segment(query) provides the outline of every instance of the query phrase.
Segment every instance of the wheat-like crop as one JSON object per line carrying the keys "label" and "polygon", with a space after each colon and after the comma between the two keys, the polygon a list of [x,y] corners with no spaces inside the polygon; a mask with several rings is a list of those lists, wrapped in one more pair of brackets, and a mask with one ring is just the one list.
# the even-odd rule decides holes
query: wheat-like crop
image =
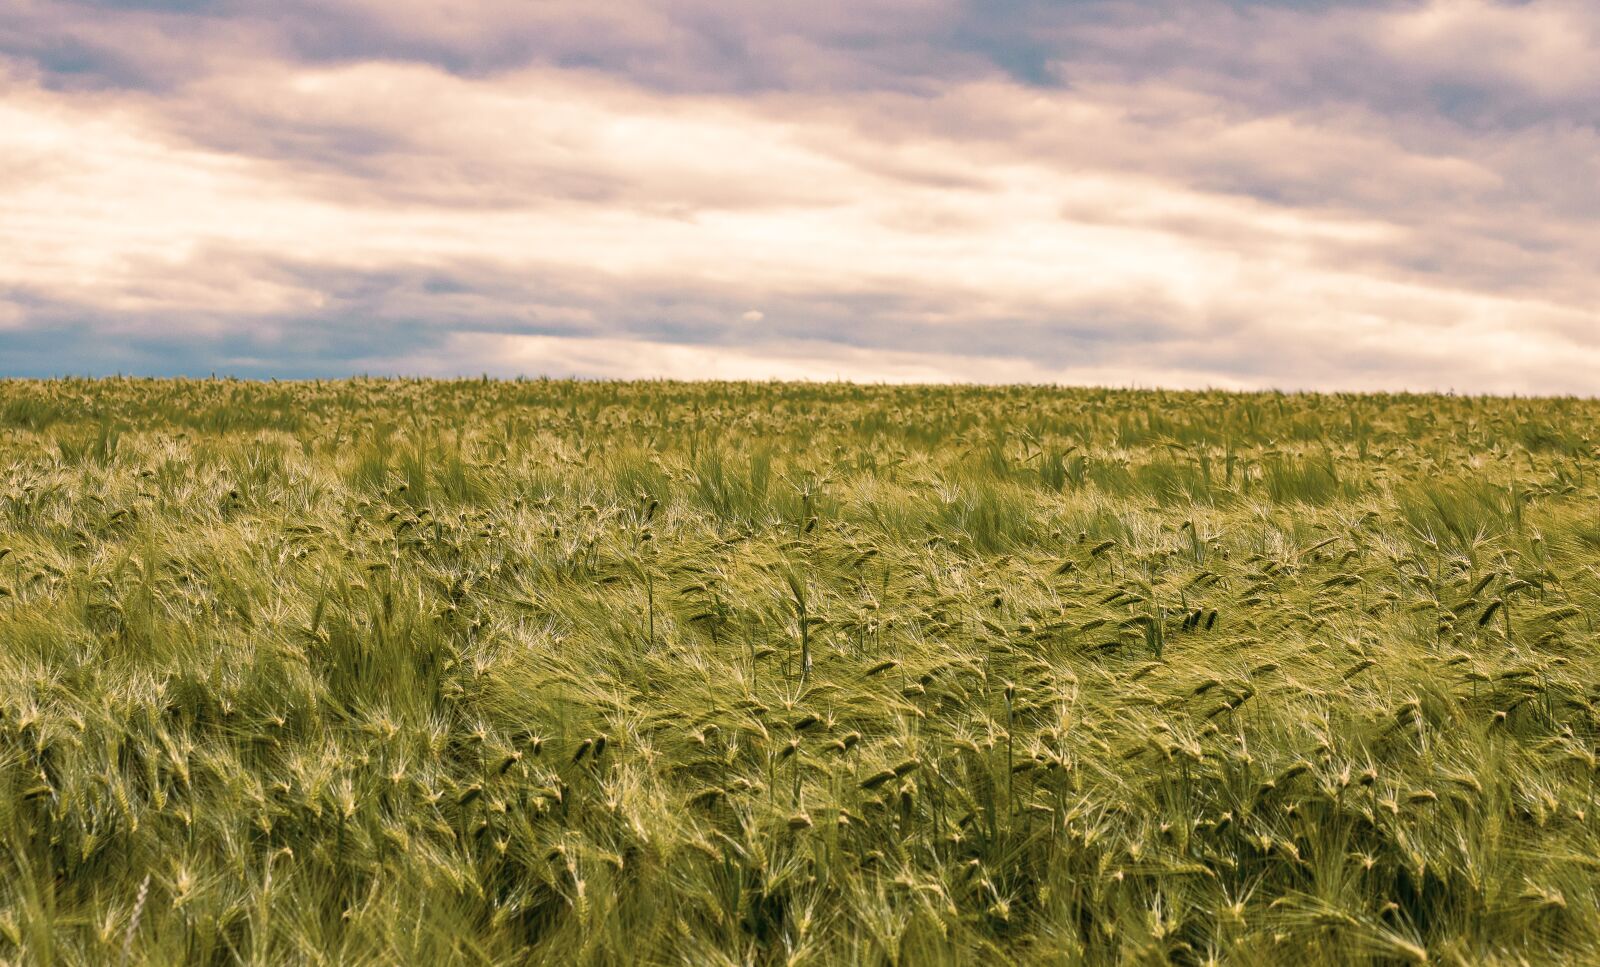
{"label": "wheat-like crop", "polygon": [[208,963],[1600,963],[1600,481],[1594,400],[1141,392],[1091,389],[379,380],[308,383],[119,380],[0,382],[0,962],[81,964]]}

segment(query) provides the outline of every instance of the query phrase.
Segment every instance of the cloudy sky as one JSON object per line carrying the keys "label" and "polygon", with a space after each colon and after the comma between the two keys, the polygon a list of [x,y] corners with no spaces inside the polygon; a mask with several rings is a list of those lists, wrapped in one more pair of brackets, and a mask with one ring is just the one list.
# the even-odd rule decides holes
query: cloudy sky
{"label": "cloudy sky", "polygon": [[273,0],[3,0],[0,4],[0,375],[131,373],[302,377],[373,373],[935,380],[1589,394],[1600,392],[1600,5],[1591,0],[1139,0],[673,0]]}

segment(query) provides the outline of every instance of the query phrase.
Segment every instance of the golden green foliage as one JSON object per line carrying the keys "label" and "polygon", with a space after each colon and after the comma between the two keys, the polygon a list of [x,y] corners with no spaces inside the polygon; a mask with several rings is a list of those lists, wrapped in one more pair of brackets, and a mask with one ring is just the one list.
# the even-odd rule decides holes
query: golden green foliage
{"label": "golden green foliage", "polygon": [[1600,718],[1600,486],[1595,401],[754,384],[360,381],[311,384],[114,380],[0,383],[0,961],[48,963],[1178,963],[1600,962]]}

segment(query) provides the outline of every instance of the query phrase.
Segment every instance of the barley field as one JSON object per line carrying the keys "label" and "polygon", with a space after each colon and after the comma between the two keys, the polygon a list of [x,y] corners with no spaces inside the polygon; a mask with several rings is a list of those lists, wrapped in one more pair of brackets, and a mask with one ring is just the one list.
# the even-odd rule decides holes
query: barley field
{"label": "barley field", "polygon": [[313,384],[111,379],[0,383],[0,962],[24,964],[1536,964],[1600,962],[1600,465],[1597,400],[829,385],[354,380]]}

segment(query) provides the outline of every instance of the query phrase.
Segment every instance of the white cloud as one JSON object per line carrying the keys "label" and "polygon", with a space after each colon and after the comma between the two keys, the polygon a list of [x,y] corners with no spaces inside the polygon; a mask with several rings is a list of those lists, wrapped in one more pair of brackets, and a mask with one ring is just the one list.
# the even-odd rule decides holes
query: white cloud
{"label": "white cloud", "polygon": [[[1012,355],[977,356],[901,349],[867,349],[820,341],[784,341],[748,347],[681,344],[637,339],[521,335],[465,331],[452,333],[443,345],[417,355],[375,356],[361,360],[363,372],[408,373],[445,377],[488,375],[504,377],[535,373],[556,377],[846,381],[869,383],[957,382],[1240,389],[1386,390],[1394,387],[1392,371],[1382,370],[1366,373],[1323,369],[1292,359],[1288,378],[1262,374],[1242,376],[1220,375],[1206,367],[1151,362],[1134,353],[1112,363],[1054,366]],[[1408,364],[1427,368],[1428,376],[1407,385],[1422,391],[1528,392],[1520,374],[1530,367],[1569,365],[1591,371],[1600,364],[1600,348],[1579,347],[1560,357],[1502,333],[1490,331],[1473,334],[1481,339],[1476,357],[1460,357],[1437,339],[1414,344]],[[1593,385],[1576,368],[1538,387],[1542,393],[1590,393]],[[1370,320],[1365,331],[1346,334],[1357,345],[1375,339],[1387,350],[1382,320]]]}
{"label": "white cloud", "polygon": [[[0,108],[0,251],[0,284],[111,334],[248,334],[261,347],[292,345],[299,332],[369,313],[374,332],[399,320],[443,350],[438,363],[400,348],[358,358],[426,368],[565,367],[584,375],[717,375],[1521,390],[1583,388],[1572,367],[1600,352],[1600,280],[1591,271],[1600,214],[1560,174],[1600,174],[1596,132],[1557,122],[1490,134],[1387,117],[1368,106],[1264,112],[1183,75],[1138,80],[1091,72],[1068,88],[1040,89],[989,76],[952,75],[936,92],[667,93],[591,68],[525,67],[472,77],[419,63],[372,59],[317,66],[268,55],[259,36],[199,82],[154,92],[57,90],[14,73]],[[1499,4],[1440,0],[1422,9],[1361,20],[1394,27],[1389,50],[1440,76],[1494,36],[1506,40],[1483,74],[1538,86],[1519,72],[1587,50],[1580,7],[1548,4],[1517,20]],[[683,24],[656,10],[636,21],[566,8],[551,29],[599,31],[618,45],[673,42]],[[524,23],[501,6],[471,2],[447,30],[413,37],[472,47]],[[13,298],[0,329],[26,328],[37,311]],[[1341,42],[1377,44],[1344,13]]]}
{"label": "white cloud", "polygon": [[474,375],[481,372],[499,376],[538,373],[561,377],[840,381],[875,383],[979,382],[1087,383],[1242,388],[1244,382],[1221,379],[1203,372],[1145,367],[1045,367],[1016,357],[977,357],[903,350],[865,349],[821,341],[794,341],[743,347],[673,344],[639,339],[562,337],[460,332],[452,334],[444,346],[415,357],[378,357],[366,362],[373,372],[402,372],[444,376]]}
{"label": "white cloud", "polygon": [[1594,91],[1600,83],[1600,13],[1592,3],[1551,0],[1510,6],[1485,0],[1434,0],[1418,8],[1399,11],[1377,20],[1375,34],[1380,48],[1398,60],[1408,61],[1441,78],[1494,83],[1508,81],[1542,97]]}

